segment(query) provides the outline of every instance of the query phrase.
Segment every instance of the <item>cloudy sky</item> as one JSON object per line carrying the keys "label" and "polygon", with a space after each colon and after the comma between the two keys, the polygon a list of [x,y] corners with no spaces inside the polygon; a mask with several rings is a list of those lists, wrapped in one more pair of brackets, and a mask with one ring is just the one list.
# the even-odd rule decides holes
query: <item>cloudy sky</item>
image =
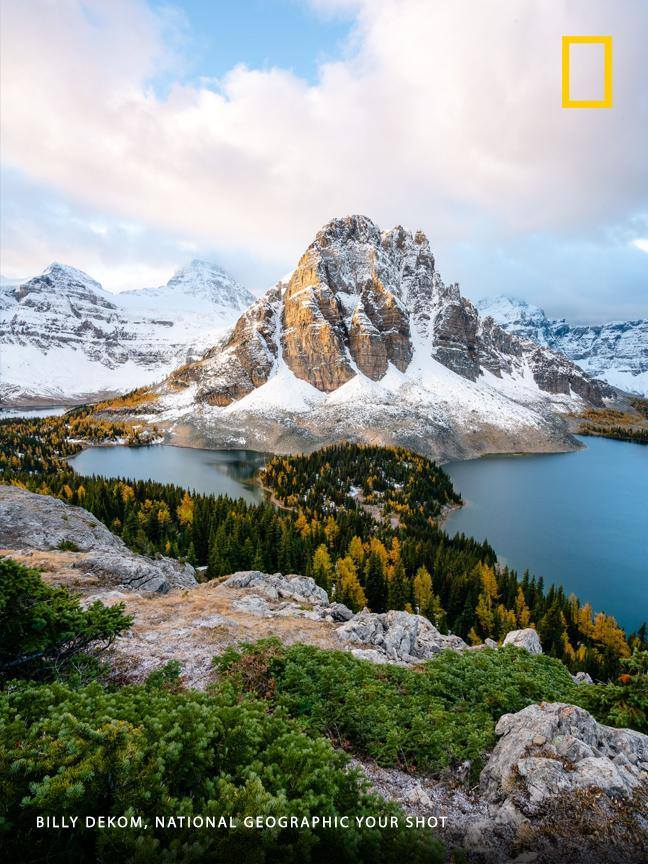
{"label": "cloudy sky", "polygon": [[[444,279],[459,281],[470,298],[508,292],[544,306],[548,313],[587,322],[648,314],[648,2],[642,0],[304,0],[1,0],[2,167],[1,273],[9,277],[34,275],[54,259],[83,268],[111,290],[163,283],[176,268],[195,256],[217,259],[258,294],[292,267],[318,228],[335,215],[363,212],[385,228],[399,224],[427,232]],[[610,110],[566,110],[561,107],[561,38],[563,34],[612,34],[614,47],[614,107]],[[573,57],[575,96],[597,98],[601,87],[600,58],[594,49]]]}

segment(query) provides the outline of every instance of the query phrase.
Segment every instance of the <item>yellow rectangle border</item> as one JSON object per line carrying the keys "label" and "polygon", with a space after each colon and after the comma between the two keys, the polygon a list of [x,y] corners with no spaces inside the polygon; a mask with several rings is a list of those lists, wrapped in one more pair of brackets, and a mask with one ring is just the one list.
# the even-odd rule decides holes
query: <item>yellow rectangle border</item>
{"label": "yellow rectangle border", "polygon": [[[612,36],[562,36],[562,108],[611,108],[613,103],[612,94]],[[570,49],[572,44],[602,44],[604,48],[604,98],[600,100],[571,100],[570,95]]]}

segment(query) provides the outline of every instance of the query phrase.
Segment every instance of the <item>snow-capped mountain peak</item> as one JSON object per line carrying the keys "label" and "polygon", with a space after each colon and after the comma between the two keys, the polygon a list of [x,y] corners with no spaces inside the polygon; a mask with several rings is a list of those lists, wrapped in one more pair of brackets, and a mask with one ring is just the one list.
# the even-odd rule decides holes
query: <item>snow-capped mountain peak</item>
{"label": "snow-capped mountain peak", "polygon": [[0,297],[1,400],[21,404],[34,400],[81,401],[100,395],[122,392],[160,379],[179,364],[194,360],[213,344],[254,298],[217,265],[196,261],[181,270],[165,285],[159,288],[113,294],[104,290],[99,282],[81,270],[58,262],[51,263],[40,275],[16,285],[3,286]]}
{"label": "snow-capped mountain peak", "polygon": [[616,321],[598,325],[571,325],[564,319],[549,319],[543,310],[520,299],[501,296],[480,300],[476,305],[482,316],[489,316],[508,333],[531,339],[541,345],[563,354],[591,375],[622,389],[648,397],[648,320]]}
{"label": "snow-capped mountain peak", "polygon": [[234,278],[218,265],[201,259],[194,259],[188,265],[177,270],[165,285],[154,288],[138,289],[125,292],[121,295],[124,301],[132,308],[140,306],[144,308],[150,305],[149,301],[153,300],[160,304],[160,308],[181,312],[200,307],[222,309],[225,315],[229,317],[229,310],[244,311],[255,299],[254,295],[236,282]]}
{"label": "snow-capped mountain peak", "polygon": [[485,300],[480,300],[475,304],[477,309],[484,317],[490,314],[498,323],[507,322],[514,323],[523,321],[542,322],[547,319],[544,310],[521,299],[501,294]]}
{"label": "snow-capped mountain peak", "polygon": [[231,331],[199,360],[178,369],[149,393],[143,411],[155,410],[156,422],[194,426],[200,438],[216,446],[247,446],[278,451],[305,449],[339,438],[403,444],[447,458],[496,450],[559,449],[571,446],[555,413],[587,404],[601,405],[608,388],[592,380],[566,358],[504,332],[491,318],[483,319],[455,284],[442,282],[425,234],[397,227],[383,232],[365,216],[350,216],[330,221],[317,234],[286,281],[281,281],[245,311]]}

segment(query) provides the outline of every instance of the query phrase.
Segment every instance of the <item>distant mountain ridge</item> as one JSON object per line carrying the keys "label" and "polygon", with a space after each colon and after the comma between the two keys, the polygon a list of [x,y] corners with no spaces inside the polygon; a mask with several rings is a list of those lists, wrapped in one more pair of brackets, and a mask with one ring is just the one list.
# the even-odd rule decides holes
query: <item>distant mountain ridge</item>
{"label": "distant mountain ridge", "polygon": [[611,389],[594,380],[563,356],[505,331],[490,318],[481,318],[476,308],[460,293],[458,285],[441,281],[426,235],[399,227],[383,232],[364,215],[334,219],[320,230],[289,277],[271,288],[240,317],[232,331],[195,362],[183,365],[152,391],[141,409],[172,430],[176,427],[211,446],[246,446],[278,452],[306,449],[340,439],[400,444],[443,458],[464,457],[482,452],[568,449],[574,445],[558,413],[601,404]]}
{"label": "distant mountain ridge", "polygon": [[160,287],[116,294],[105,291],[99,283],[81,270],[55,262],[34,278],[16,284],[11,280],[0,288],[0,400],[7,405],[63,401],[68,403],[121,392],[161,379],[178,364],[194,360],[216,340],[255,298],[219,267],[203,261],[194,261],[177,272],[167,284]]}
{"label": "distant mountain ridge", "polygon": [[540,307],[532,305],[523,300],[503,295],[480,300],[475,306],[483,317],[489,316],[507,332],[530,339],[545,347],[562,353],[592,376],[606,381],[611,385],[627,391],[648,397],[648,319],[639,319],[627,321],[615,321],[599,325],[571,325],[564,319],[550,319]]}

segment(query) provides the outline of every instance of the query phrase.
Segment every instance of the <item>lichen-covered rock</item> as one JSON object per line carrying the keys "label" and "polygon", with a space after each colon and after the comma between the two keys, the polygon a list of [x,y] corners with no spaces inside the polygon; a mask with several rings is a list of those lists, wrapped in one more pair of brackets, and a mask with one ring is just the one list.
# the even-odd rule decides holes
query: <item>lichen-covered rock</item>
{"label": "lichen-covered rock", "polygon": [[578,790],[594,789],[610,797],[630,800],[642,789],[648,792],[648,736],[626,729],[618,729],[600,724],[585,709],[561,703],[542,703],[528,706],[518,713],[501,716],[495,731],[500,738],[481,775],[480,786],[484,795],[492,802],[502,802],[508,799],[525,815],[532,815],[542,807],[548,798]]}
{"label": "lichen-covered rock", "polygon": [[73,566],[100,578],[108,585],[123,585],[134,590],[166,592],[173,587],[189,587],[196,584],[195,571],[191,565],[167,558],[152,559],[131,552],[122,541],[89,512],[47,495],[39,495],[17,487],[0,485],[0,547],[9,550],[29,549],[44,550],[57,550],[61,545],[73,544],[80,553]]}
{"label": "lichen-covered rock", "polygon": [[385,613],[372,613],[365,609],[337,629],[337,636],[342,642],[364,645],[370,650],[379,651],[388,660],[405,663],[418,663],[430,658],[444,649],[463,650],[468,647],[460,637],[441,634],[427,618],[402,611],[391,610]]}
{"label": "lichen-covered rock", "polygon": [[300,602],[328,606],[329,601],[327,592],[315,583],[312,578],[294,574],[282,575],[281,573],[269,574],[258,571],[238,571],[227,578],[223,584],[228,587],[239,588],[248,588],[264,595],[270,599],[289,598]]}
{"label": "lichen-covered rock", "polygon": [[500,738],[480,776],[480,798],[487,811],[468,826],[463,840],[478,860],[502,864],[512,861],[535,861],[544,864],[591,864],[644,864],[648,829],[648,736],[626,729],[617,729],[601,725],[585,709],[561,703],[543,703],[529,706],[519,712],[502,716],[495,729]]}
{"label": "lichen-covered rock", "polygon": [[536,631],[532,627],[508,632],[503,641],[503,647],[510,645],[523,649],[534,655],[542,654],[542,647],[540,639]]}

